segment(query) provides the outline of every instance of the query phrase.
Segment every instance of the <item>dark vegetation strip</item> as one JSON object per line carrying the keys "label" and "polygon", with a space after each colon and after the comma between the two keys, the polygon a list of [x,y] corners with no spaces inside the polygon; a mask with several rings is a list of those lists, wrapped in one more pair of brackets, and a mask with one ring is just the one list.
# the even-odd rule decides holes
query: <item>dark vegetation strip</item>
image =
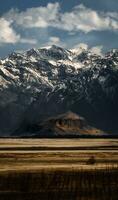
{"label": "dark vegetation strip", "polygon": [[97,150],[95,151],[100,150],[118,150],[118,146],[111,145],[109,146],[102,146],[96,147],[98,146],[92,147],[93,146],[89,147],[79,147],[81,146],[77,147],[74,146],[70,147],[54,147],[50,146],[52,147],[48,146],[34,146],[26,147],[28,146],[24,147],[20,146],[16,147],[10,146],[12,147],[0,147],[0,150],[5,151],[11,150],[12,151],[17,151],[15,150],[22,151],[26,150],[28,151],[33,150],[31,151],[35,150],[39,150],[44,151],[51,150],[51,151],[55,150],[53,151],[58,150],[60,151],[63,150],[61,151],[66,150]]}
{"label": "dark vegetation strip", "polygon": [[31,136],[33,135],[25,136],[26,135],[22,136],[0,136],[0,139],[35,139],[33,140],[38,139],[118,139],[118,134],[115,134],[111,133],[113,134],[101,135],[89,135],[91,134],[87,135],[78,135],[80,136],[76,135],[72,136],[74,135],[67,135],[69,136],[64,135],[45,137],[39,136],[41,135],[35,136],[37,135]]}
{"label": "dark vegetation strip", "polygon": [[117,168],[106,167],[106,169],[84,170],[85,169],[77,170],[71,169],[65,170],[67,169],[57,170],[46,170],[21,172],[14,172],[0,173],[0,199],[3,200],[14,200],[12,199],[19,200],[57,200],[118,200],[118,172]]}

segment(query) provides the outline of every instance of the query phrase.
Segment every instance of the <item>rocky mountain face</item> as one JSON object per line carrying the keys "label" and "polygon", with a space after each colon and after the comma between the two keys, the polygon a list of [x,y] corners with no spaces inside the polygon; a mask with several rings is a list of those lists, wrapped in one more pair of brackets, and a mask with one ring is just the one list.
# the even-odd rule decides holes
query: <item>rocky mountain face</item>
{"label": "rocky mountain face", "polygon": [[41,122],[34,124],[28,124],[20,127],[13,135],[14,136],[15,136],[19,135],[20,137],[24,136],[37,138],[48,137],[52,137],[50,138],[57,137],[73,137],[80,136],[78,137],[89,136],[104,136],[106,135],[104,132],[89,125],[88,124],[84,118],[74,113],[70,112],[66,112],[66,113],[51,117]]}
{"label": "rocky mountain face", "polygon": [[113,50],[107,53],[103,56],[99,56],[94,54],[88,50],[81,49],[75,50],[68,50],[52,45],[54,46],[38,49],[32,49],[22,53],[12,53],[6,58],[0,60],[0,135],[10,135],[21,126],[39,123],[49,117],[63,113],[70,110],[86,118],[87,121],[93,126],[103,130],[114,134],[118,134],[118,122],[117,124],[118,116],[118,50]]}

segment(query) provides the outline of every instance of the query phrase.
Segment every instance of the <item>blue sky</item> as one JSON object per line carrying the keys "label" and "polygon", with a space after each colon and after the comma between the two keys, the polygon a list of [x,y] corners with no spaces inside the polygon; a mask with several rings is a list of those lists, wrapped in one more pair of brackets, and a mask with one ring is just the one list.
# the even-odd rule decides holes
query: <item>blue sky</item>
{"label": "blue sky", "polygon": [[76,48],[80,46],[86,48],[91,48],[99,53],[107,51],[113,48],[117,48],[118,34],[118,0],[98,0],[100,1],[92,0],[56,0],[58,1],[52,0],[0,0],[0,57],[6,56],[11,52],[16,51],[20,51],[25,50],[31,48],[37,48],[54,44],[67,48]]}

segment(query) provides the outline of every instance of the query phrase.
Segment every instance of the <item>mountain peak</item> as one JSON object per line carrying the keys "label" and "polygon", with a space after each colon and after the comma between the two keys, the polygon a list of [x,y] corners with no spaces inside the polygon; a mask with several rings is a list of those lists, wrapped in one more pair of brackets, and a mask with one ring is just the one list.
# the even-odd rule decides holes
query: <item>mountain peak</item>
{"label": "mountain peak", "polygon": [[33,48],[31,49],[30,49],[26,52],[27,56],[36,56],[40,53],[39,52],[37,49]]}

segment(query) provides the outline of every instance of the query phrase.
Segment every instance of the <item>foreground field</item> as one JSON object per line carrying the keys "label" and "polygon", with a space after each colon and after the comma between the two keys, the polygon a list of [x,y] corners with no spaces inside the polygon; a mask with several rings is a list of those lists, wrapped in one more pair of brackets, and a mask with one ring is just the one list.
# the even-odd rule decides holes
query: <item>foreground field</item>
{"label": "foreground field", "polygon": [[1,187],[0,196],[0,200],[48,200],[46,199],[53,200],[118,200],[118,174],[117,169],[113,168],[108,168],[103,170],[92,170],[92,171],[68,169],[52,170],[50,169],[46,170],[30,171],[24,172],[24,171],[4,173],[0,174],[0,189]]}
{"label": "foreground field", "polygon": [[15,200],[48,200],[46,199],[55,200],[118,200],[118,141],[112,139],[108,140],[96,139],[82,139],[78,140],[66,139],[67,140],[61,139],[57,140],[53,139],[52,140],[44,139],[29,140],[21,139],[1,139],[0,142],[0,200]]}

